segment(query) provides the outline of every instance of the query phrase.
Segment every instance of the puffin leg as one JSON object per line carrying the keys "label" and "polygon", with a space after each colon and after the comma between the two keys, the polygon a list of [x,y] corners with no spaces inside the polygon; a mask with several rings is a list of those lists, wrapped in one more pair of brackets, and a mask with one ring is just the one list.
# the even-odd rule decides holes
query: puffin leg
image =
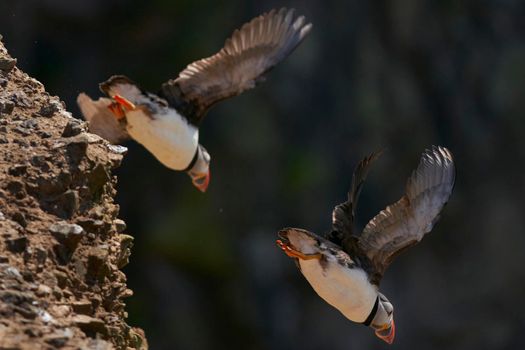
{"label": "puffin leg", "polygon": [[135,105],[125,98],[117,94],[113,96],[113,99],[119,104],[120,104],[125,111],[135,109]]}
{"label": "puffin leg", "polygon": [[122,108],[120,104],[116,102],[112,102],[112,103],[107,106],[107,107],[117,120],[120,120],[124,118],[125,117],[125,113]]}
{"label": "puffin leg", "polygon": [[117,120],[124,118],[127,111],[133,110],[136,108],[135,105],[128,100],[117,94],[113,96],[112,97],[113,101],[108,107],[109,111],[110,110]]}
{"label": "puffin leg", "polygon": [[321,259],[322,258],[322,254],[321,253],[311,254],[305,254],[296,250],[292,248],[290,244],[286,243],[281,240],[277,240],[276,242],[279,247],[283,250],[286,255],[293,258],[297,258],[303,260]]}

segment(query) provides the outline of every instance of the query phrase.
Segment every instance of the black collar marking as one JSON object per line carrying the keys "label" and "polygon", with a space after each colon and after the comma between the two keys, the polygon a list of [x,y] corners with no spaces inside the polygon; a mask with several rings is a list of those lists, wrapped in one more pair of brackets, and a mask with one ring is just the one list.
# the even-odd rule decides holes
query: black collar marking
{"label": "black collar marking", "polygon": [[379,300],[379,295],[376,299],[374,306],[370,313],[364,322],[362,322],[363,325],[368,326],[370,325],[374,318],[378,308]]}
{"label": "black collar marking", "polygon": [[191,161],[187,167],[182,171],[186,172],[189,171],[195,164],[198,158],[198,157],[200,146],[198,146],[194,155]]}

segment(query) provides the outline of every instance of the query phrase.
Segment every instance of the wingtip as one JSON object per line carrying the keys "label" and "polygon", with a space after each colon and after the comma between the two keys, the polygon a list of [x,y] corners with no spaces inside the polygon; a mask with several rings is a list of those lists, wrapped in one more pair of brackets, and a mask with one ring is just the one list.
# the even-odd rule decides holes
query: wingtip
{"label": "wingtip", "polygon": [[433,159],[435,159],[439,161],[443,161],[447,164],[450,163],[454,163],[453,155],[449,149],[443,146],[436,145],[432,145],[432,146],[424,151],[423,156],[423,157]]}
{"label": "wingtip", "polygon": [[295,12],[295,10],[296,9],[292,8],[283,7],[278,11],[279,15],[284,15],[284,13],[286,17],[291,16],[289,17],[293,17],[293,16]]}
{"label": "wingtip", "polygon": [[368,157],[371,160],[369,161],[374,161],[381,157],[386,151],[386,148],[381,148],[371,153]]}
{"label": "wingtip", "polygon": [[309,34],[313,27],[313,24],[311,23],[307,23],[309,24],[304,25],[301,29],[300,35],[301,33],[301,38],[302,38]]}
{"label": "wingtip", "polygon": [[77,104],[85,118],[86,120],[86,115],[89,115],[89,110],[94,103],[90,96],[83,92],[80,92],[76,99]]}
{"label": "wingtip", "polygon": [[270,11],[261,15],[256,18],[263,18],[280,17],[288,26],[291,25],[295,31],[300,31],[301,37],[303,37],[309,33],[312,28],[312,23],[306,23],[305,25],[306,19],[304,15],[297,16],[294,20],[296,13],[296,8],[289,8],[283,7],[278,10],[274,8]]}
{"label": "wingtip", "polygon": [[90,99],[88,95],[83,92],[82,92],[80,93],[79,93],[76,99],[77,103],[80,103],[81,101],[85,101],[89,99]]}
{"label": "wingtip", "polygon": [[[420,164],[409,179],[415,182],[418,176],[417,174],[426,171],[423,169],[436,168],[442,169],[437,173],[433,175],[439,176],[441,183],[446,184],[450,194],[455,186],[456,172],[457,172],[453,156],[449,149],[443,146],[433,145],[429,148],[425,149],[421,157]],[[433,181],[431,176],[426,181]]]}

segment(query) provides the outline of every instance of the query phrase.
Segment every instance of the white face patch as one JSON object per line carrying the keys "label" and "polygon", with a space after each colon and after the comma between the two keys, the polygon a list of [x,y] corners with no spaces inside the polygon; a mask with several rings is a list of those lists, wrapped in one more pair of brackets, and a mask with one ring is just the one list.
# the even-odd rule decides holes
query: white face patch
{"label": "white face patch", "polygon": [[201,146],[199,146],[197,159],[192,167],[189,172],[195,174],[204,174],[208,173],[209,169],[210,160],[211,158],[205,149]]}
{"label": "white face patch", "polygon": [[293,247],[300,252],[304,254],[315,254],[319,252],[319,250],[317,247],[317,240],[303,232],[295,230],[291,230],[287,232],[287,237]]}
{"label": "white face patch", "polygon": [[390,324],[392,320],[393,316],[393,312],[394,310],[393,306],[383,294],[379,293],[379,300],[378,309],[374,318],[372,321],[372,324],[378,326],[382,326],[386,324]]}

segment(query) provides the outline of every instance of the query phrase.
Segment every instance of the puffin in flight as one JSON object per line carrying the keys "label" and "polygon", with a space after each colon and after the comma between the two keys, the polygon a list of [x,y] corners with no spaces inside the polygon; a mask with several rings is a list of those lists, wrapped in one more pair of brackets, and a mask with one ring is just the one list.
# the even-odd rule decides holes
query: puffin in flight
{"label": "puffin in flight", "polygon": [[440,212],[450,197],[455,182],[455,167],[451,153],[446,148],[434,146],[423,153],[418,167],[409,178],[406,187],[406,192],[400,200],[384,209],[367,224],[360,235],[356,234],[353,227],[357,200],[371,164],[380,154],[375,153],[363,159],[355,169],[347,201],[335,207],[332,216],[332,231],[323,238],[304,229],[288,228],[281,230],[278,234],[277,244],[290,257],[294,258],[301,272],[319,296],[342,313],[346,318],[373,328],[377,337],[390,344],[394,341],[395,329],[393,314],[394,307],[385,296],[379,292],[379,283],[386,269],[398,254],[421,240],[426,233],[430,232],[438,220]]}
{"label": "puffin in flight", "polygon": [[94,101],[84,93],[79,94],[77,101],[82,113],[89,124],[90,131],[99,135],[114,143],[118,143],[126,139],[131,138],[143,145],[163,164],[169,168],[187,172],[193,183],[200,191],[205,192],[210,180],[209,166],[211,157],[206,150],[199,142],[199,126],[210,107],[222,100],[239,94],[254,87],[264,80],[264,74],[290,54],[302,41],[311,30],[312,24],[306,24],[303,15],[295,18],[293,9],[282,8],[278,11],[273,10],[253,19],[234,32],[217,54],[189,64],[176,78],[163,83],[158,94],[153,94],[145,91],[125,76],[113,76],[106,81],[100,84],[100,89],[110,97]]}

